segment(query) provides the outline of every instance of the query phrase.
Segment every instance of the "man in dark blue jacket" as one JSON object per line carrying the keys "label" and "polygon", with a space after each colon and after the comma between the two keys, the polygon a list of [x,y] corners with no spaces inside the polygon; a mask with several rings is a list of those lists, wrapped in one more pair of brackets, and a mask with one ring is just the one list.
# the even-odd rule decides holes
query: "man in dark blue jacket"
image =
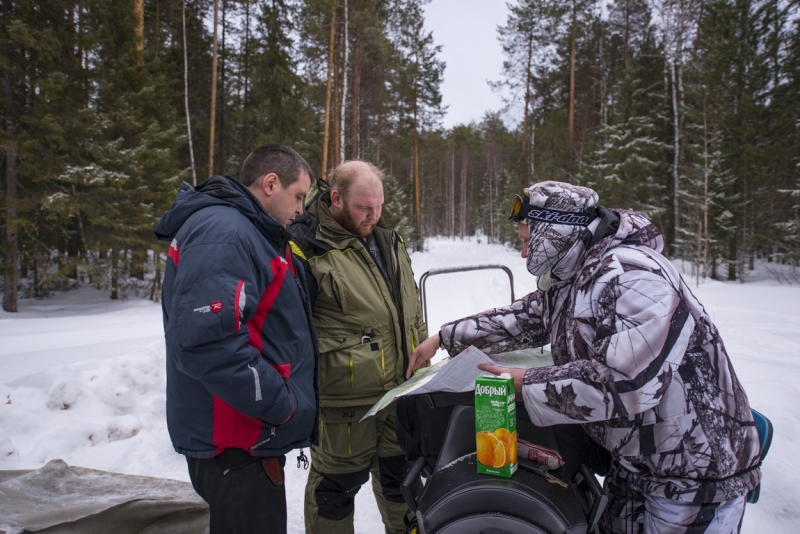
{"label": "man in dark blue jacket", "polygon": [[283,474],[286,453],[316,440],[318,394],[316,387],[318,352],[305,281],[300,266],[289,252],[287,226],[300,214],[311,183],[311,170],[305,160],[291,148],[275,144],[255,149],[244,162],[240,182],[230,177],[213,176],[195,188],[184,183],[171,209],[164,214],[154,231],[159,239],[170,242],[163,288],[163,314],[167,352],[167,422],[174,449],[186,456],[194,489],[209,503],[211,533],[286,532],[286,502]]}

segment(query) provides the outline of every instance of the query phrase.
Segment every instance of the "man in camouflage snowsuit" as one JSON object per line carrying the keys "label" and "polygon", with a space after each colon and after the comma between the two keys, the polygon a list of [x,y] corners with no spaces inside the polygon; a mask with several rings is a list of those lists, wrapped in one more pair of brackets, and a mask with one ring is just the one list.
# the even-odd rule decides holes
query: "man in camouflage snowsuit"
{"label": "man in camouflage snowsuit", "polygon": [[[439,344],[453,356],[472,345],[489,354],[551,344],[554,366],[515,371],[515,383],[531,419],[536,425],[581,424],[594,441],[610,452],[613,466],[604,483],[612,498],[601,525],[605,532],[685,533],[692,532],[726,533],[739,531],[747,493],[760,483],[758,436],[746,394],[736,376],[716,327],[671,263],[661,254],[664,239],[654,225],[639,213],[626,210],[611,211],[598,205],[598,195],[591,189],[558,182],[541,182],[530,187],[517,200],[512,218],[518,223],[528,270],[538,278],[538,290],[506,307],[489,310],[445,325],[414,352],[408,371],[427,362]],[[502,368],[487,365],[484,369],[498,374]]]}

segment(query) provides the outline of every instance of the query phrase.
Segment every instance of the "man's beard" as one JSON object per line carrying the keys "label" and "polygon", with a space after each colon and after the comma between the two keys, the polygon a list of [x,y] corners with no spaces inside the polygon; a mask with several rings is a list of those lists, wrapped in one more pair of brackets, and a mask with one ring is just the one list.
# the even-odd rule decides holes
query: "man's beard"
{"label": "man's beard", "polygon": [[335,218],[344,229],[353,234],[365,239],[372,233],[377,222],[376,220],[369,224],[362,222],[361,227],[355,222],[350,212],[346,200],[343,204],[342,209],[336,214]]}

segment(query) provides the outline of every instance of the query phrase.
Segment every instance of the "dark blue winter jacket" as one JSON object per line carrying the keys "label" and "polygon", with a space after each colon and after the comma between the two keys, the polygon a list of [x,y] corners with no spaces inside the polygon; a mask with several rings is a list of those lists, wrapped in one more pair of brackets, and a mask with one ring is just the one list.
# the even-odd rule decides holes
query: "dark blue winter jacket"
{"label": "dark blue winter jacket", "polygon": [[167,354],[167,425],[176,452],[200,458],[215,456],[228,447],[242,448],[259,457],[277,456],[316,440],[318,406],[317,377],[318,348],[305,283],[300,264],[291,256],[287,231],[268,215],[254,195],[231,177],[214,176],[194,189],[184,182],[170,210],[166,211],[154,230],[157,237],[170,243],[164,280],[162,305]]}

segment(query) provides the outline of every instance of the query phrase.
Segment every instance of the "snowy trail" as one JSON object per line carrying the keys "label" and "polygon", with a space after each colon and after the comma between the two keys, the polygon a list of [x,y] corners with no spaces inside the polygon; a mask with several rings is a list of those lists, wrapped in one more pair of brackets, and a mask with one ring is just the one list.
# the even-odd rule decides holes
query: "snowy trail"
{"label": "snowy trail", "polygon": [[[22,301],[19,314],[0,313],[0,469],[36,468],[57,457],[70,464],[124,473],[188,480],[185,460],[172,450],[165,422],[165,357],[160,306],[142,299],[113,302],[93,288],[82,288],[42,301]],[[692,289],[704,304],[717,325],[754,408],[769,416],[775,427],[775,438],[764,468],[764,484],[760,502],[746,509],[743,532],[800,533],[800,468],[797,461],[800,438],[800,305],[800,286],[780,286],[758,271],[747,284],[706,281]],[[510,300],[508,277],[501,270],[429,277],[426,284],[430,331],[434,333],[443,322],[491,307],[506,305]],[[517,251],[501,246],[470,241],[431,239],[426,251],[411,254],[416,278],[432,268],[499,263],[512,269],[517,299],[536,287]],[[296,454],[288,454],[286,467],[289,533],[303,533],[303,494],[307,472],[296,468]],[[372,534],[383,530],[369,483],[356,496],[356,533]]]}

